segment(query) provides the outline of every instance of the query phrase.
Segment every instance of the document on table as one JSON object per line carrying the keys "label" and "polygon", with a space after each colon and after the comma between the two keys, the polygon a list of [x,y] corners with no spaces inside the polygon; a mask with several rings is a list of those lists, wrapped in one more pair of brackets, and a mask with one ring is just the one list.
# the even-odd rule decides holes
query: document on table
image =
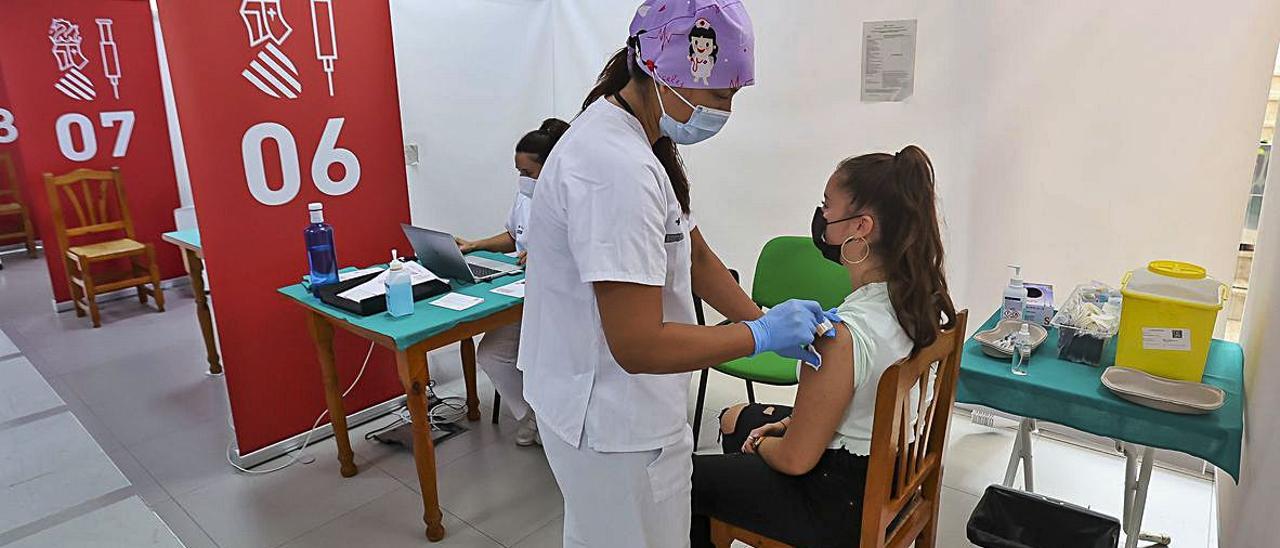
{"label": "document on table", "polygon": [[[390,269],[383,269],[381,273],[370,280],[340,293],[336,296],[358,302],[373,297],[385,295],[386,291],[385,282]],[[411,275],[411,284],[414,285],[439,279],[435,274],[418,263],[411,261],[404,261],[403,268]]]}
{"label": "document on table", "polygon": [[358,277],[384,270],[384,267],[372,267],[368,268],[339,273],[339,281],[346,281]]}
{"label": "document on table", "polygon": [[917,33],[917,20],[897,20],[893,21],[864,21],[863,30],[862,81],[861,98],[862,102],[902,102],[914,93],[915,56]]}
{"label": "document on table", "polygon": [[454,292],[450,292],[439,298],[428,303],[432,305],[457,311],[465,310],[483,302],[484,299]]}
{"label": "document on table", "polygon": [[525,298],[525,280],[524,279],[489,290],[493,293],[520,299]]}

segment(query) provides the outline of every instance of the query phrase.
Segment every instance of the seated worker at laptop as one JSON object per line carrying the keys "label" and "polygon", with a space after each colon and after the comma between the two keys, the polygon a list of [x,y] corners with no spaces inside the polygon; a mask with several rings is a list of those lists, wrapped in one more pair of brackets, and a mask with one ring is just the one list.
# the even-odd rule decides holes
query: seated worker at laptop
{"label": "seated worker at laptop", "polygon": [[[514,163],[519,174],[518,189],[504,232],[475,242],[457,238],[458,247],[465,253],[477,250],[485,250],[502,253],[517,251],[521,266],[526,260],[524,241],[535,183],[553,147],[570,124],[554,117],[544,121],[539,129],[530,132],[520,139],[515,148]],[[517,445],[524,446],[540,443],[534,414],[523,396],[523,374],[516,367],[521,324],[517,322],[489,332],[482,339],[477,349],[476,360],[480,368],[489,376],[502,399],[520,424],[515,439]]]}

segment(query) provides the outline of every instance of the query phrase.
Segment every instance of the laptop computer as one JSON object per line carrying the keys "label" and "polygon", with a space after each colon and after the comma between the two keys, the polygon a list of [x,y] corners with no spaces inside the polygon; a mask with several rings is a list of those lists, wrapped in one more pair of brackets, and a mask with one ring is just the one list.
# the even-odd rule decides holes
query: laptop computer
{"label": "laptop computer", "polygon": [[448,233],[417,227],[402,223],[402,228],[420,263],[440,277],[460,280],[470,283],[478,283],[506,275],[516,273],[523,269],[519,266],[495,260],[475,256],[467,257],[462,254],[453,236]]}

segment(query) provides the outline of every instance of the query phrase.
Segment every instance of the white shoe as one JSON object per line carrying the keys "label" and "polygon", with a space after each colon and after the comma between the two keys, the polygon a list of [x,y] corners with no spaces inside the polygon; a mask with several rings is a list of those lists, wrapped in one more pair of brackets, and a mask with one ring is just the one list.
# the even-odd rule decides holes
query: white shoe
{"label": "white shoe", "polygon": [[536,444],[541,446],[541,442],[535,418],[531,412],[530,414],[520,421],[520,424],[515,437],[515,441],[518,446],[526,447]]}

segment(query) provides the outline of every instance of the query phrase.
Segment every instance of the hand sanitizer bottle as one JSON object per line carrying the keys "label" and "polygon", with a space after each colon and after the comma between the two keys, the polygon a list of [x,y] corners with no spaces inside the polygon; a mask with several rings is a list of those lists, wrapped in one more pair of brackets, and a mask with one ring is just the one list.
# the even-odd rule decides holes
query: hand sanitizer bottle
{"label": "hand sanitizer bottle", "polygon": [[333,227],[324,222],[322,204],[315,202],[308,205],[311,222],[304,231],[304,238],[309,262],[311,290],[313,294],[318,294],[319,287],[339,282]]}
{"label": "hand sanitizer bottle", "polygon": [[1011,276],[1009,284],[1004,290],[1001,314],[1002,319],[1009,319],[1024,320],[1024,310],[1027,297],[1027,291],[1020,273],[1021,269],[1020,265],[1007,265],[1011,271]]}
{"label": "hand sanitizer bottle", "polygon": [[397,258],[395,250],[392,250],[392,259],[389,265],[389,271],[385,282],[388,313],[394,317],[406,316],[414,313],[414,309],[411,276],[403,267],[403,263]]}
{"label": "hand sanitizer bottle", "polygon": [[1029,363],[1032,351],[1031,344],[1031,336],[1028,324],[1024,322],[1021,326],[1020,330],[1014,337],[1014,353],[1013,353],[1011,370],[1014,375],[1024,376],[1028,374]]}

